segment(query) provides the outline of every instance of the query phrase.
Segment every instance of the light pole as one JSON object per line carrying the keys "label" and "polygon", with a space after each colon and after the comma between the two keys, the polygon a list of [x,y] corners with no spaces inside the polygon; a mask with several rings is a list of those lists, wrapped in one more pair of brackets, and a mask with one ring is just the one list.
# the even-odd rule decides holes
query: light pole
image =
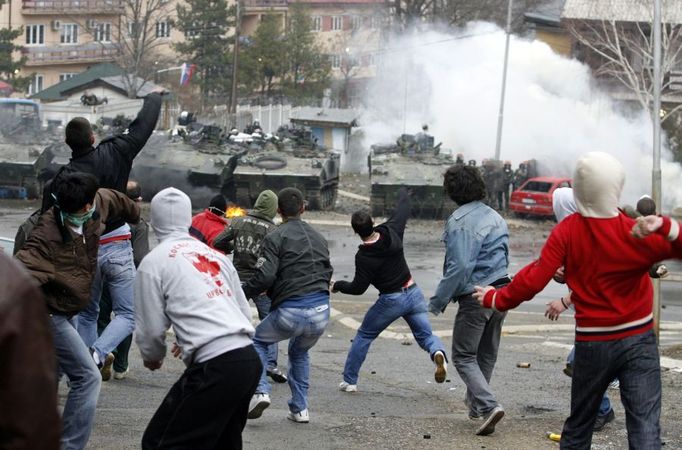
{"label": "light pole", "polygon": [[502,82],[500,103],[499,110],[496,140],[495,155],[495,159],[500,161],[501,151],[501,143],[503,123],[504,108],[508,62],[512,18],[513,0],[509,0],[508,3],[505,50],[504,58]]}
{"label": "light pole", "polygon": [[[240,0],[237,0],[236,7],[235,41],[233,51],[233,58],[232,77],[230,103],[230,114],[236,114],[237,100],[237,84],[238,62],[239,43],[241,23],[241,15]],[[235,126],[236,124],[236,116],[235,118]]]}
{"label": "light pole", "polygon": [[[653,37],[653,105],[651,115],[653,123],[653,159],[652,182],[652,197],[656,204],[657,210],[660,214],[662,201],[661,170],[661,115],[660,117],[661,106],[661,0],[654,0]],[[654,305],[654,330],[658,340],[660,329],[661,301],[660,279],[654,279],[654,296],[653,301]]]}

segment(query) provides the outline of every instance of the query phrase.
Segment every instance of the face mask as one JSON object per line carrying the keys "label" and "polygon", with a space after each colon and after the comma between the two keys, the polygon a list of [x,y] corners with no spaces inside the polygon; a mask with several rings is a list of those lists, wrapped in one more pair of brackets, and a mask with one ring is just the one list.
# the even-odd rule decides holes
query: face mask
{"label": "face mask", "polygon": [[63,221],[67,221],[72,224],[76,226],[80,226],[84,225],[87,221],[91,219],[95,211],[95,205],[93,205],[91,209],[90,209],[85,213],[80,215],[76,215],[68,213],[61,213],[62,219]]}

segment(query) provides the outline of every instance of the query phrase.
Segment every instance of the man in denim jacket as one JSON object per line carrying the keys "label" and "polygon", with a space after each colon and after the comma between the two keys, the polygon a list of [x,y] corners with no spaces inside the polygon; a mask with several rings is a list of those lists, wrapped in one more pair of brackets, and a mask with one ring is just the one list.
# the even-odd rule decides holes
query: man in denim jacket
{"label": "man in denim jacket", "polygon": [[444,188],[452,200],[459,206],[448,219],[443,236],[446,247],[443,276],[430,302],[429,311],[437,315],[444,311],[450,301],[459,303],[453,330],[452,360],[461,378],[467,386],[465,402],[469,410],[469,418],[483,421],[475,434],[486,435],[494,432],[495,426],[504,415],[504,411],[497,401],[489,385],[498,352],[500,337],[505,314],[491,309],[483,309],[473,297],[474,285],[488,285],[503,286],[511,281],[507,275],[508,261],[508,227],[500,215],[481,201],[485,198],[486,186],[477,167],[455,165],[448,169],[444,177]]}

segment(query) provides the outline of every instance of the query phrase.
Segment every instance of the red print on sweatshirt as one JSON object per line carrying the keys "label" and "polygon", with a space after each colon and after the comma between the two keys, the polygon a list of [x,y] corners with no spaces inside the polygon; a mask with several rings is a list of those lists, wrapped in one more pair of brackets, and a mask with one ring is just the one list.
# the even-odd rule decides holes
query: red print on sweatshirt
{"label": "red print on sweatshirt", "polygon": [[194,252],[188,252],[183,255],[186,259],[190,261],[193,267],[204,275],[204,280],[210,289],[206,294],[208,298],[215,298],[227,294],[227,296],[232,297],[232,293],[230,289],[226,288],[220,273],[221,269],[219,262],[210,258],[210,255],[201,254]]}

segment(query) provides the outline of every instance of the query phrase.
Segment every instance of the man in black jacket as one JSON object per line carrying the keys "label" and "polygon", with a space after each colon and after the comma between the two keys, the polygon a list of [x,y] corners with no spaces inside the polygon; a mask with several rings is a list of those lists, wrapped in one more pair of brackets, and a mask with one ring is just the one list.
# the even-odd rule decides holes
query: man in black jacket
{"label": "man in black jacket", "polygon": [[289,383],[293,396],[289,403],[288,419],[298,423],[309,423],[307,394],[309,374],[309,359],[308,350],[313,347],[326,328],[329,320],[329,287],[332,271],[327,243],[323,236],[300,218],[304,210],[304,200],[301,192],[294,188],[284,188],[278,195],[278,211],[282,217],[283,223],[264,237],[254,275],[242,284],[246,298],[252,298],[267,290],[268,295],[272,300],[270,313],[256,328],[254,344],[263,364],[263,369],[259,384],[250,404],[248,418],[257,419],[270,404],[271,387],[266,378],[267,350],[269,345],[289,338]]}
{"label": "man in black jacket", "polygon": [[339,389],[345,392],[356,392],[360,368],[374,339],[393,322],[401,317],[406,321],[421,348],[429,353],[436,366],[435,379],[438,383],[444,382],[447,374],[447,366],[444,346],[438,337],[433,334],[429,321],[424,296],[412,277],[404,256],[403,243],[404,230],[410,213],[410,204],[406,189],[402,188],[394,211],[388,221],[375,227],[371,216],[363,209],[352,214],[351,225],[362,241],[355,258],[356,270],[353,282],[339,281],[333,282],[331,291],[354,295],[362,295],[372,283],[380,293],[378,300],[367,312],[350,348]]}
{"label": "man in black jacket", "polygon": [[[99,242],[98,265],[92,289],[92,299],[88,307],[79,315],[78,332],[90,350],[95,363],[100,367],[103,380],[109,380],[114,357],[111,352],[134,330],[133,293],[133,283],[135,274],[130,227],[121,217],[113,217],[107,221]],[[65,128],[65,141],[72,151],[70,162],[62,168],[44,190],[43,212],[53,205],[53,195],[65,175],[74,172],[85,172],[96,176],[102,188],[111,188],[124,194],[134,159],[144,146],[155,128],[161,107],[163,90],[157,89],[145,97],[143,105],[136,118],[124,133],[104,139],[94,148],[95,137],[91,126],[87,119],[79,117],[72,119]],[[101,293],[105,285],[110,295],[115,316],[98,338],[97,323]]]}
{"label": "man in black jacket", "polygon": [[[249,280],[256,271],[255,267],[260,253],[261,244],[267,233],[277,228],[273,220],[277,213],[277,196],[272,190],[264,190],[259,195],[252,209],[247,215],[233,218],[228,228],[213,239],[213,247],[227,254],[233,253],[233,262],[242,283]],[[278,343],[273,343],[268,348],[267,355],[267,374],[277,383],[287,383],[287,377],[278,367]],[[265,293],[261,293],[252,299],[257,309],[259,320],[264,320],[271,308],[271,300]]]}

